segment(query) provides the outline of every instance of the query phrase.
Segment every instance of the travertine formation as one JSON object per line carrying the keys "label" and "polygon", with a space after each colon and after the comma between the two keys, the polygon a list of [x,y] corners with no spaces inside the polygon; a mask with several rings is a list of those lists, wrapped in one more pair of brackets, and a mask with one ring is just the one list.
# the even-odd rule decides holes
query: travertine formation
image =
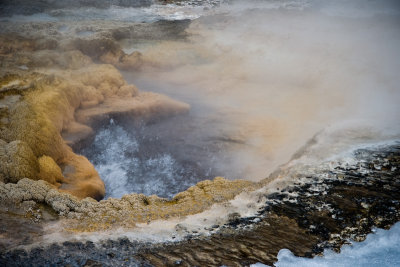
{"label": "travertine formation", "polygon": [[[55,185],[60,185],[60,190],[71,193],[80,198],[89,196],[100,200],[104,194],[104,186],[97,173],[87,159],[74,153],[67,144],[71,145],[90,136],[94,132],[92,128],[95,124],[103,121],[113,115],[126,114],[134,118],[140,116],[144,118],[188,111],[188,105],[181,103],[160,95],[148,93],[139,94],[136,87],[125,82],[119,72],[111,65],[89,64],[77,70],[69,70],[45,69],[38,73],[18,74],[4,82],[1,90],[4,95],[1,101],[3,105],[2,120],[2,127],[0,131],[6,164],[2,164],[1,169],[4,182],[15,182],[22,178],[43,179]],[[62,134],[66,136],[67,143],[62,139]],[[24,83],[25,78],[30,84]],[[54,163],[59,164],[57,169]]]}
{"label": "travertine formation", "polygon": [[[256,214],[249,216],[242,216],[232,213],[228,216],[228,220],[206,228],[208,235],[177,223],[175,227],[176,234],[185,233],[186,237],[175,242],[151,243],[121,236],[94,242],[83,239],[60,242],[47,246],[37,246],[32,249],[19,248],[0,251],[0,263],[12,263],[18,266],[44,265],[50,263],[62,266],[66,260],[83,266],[91,264],[110,266],[125,264],[131,266],[176,266],[247,266],[259,262],[272,266],[277,259],[277,253],[283,248],[290,249],[296,256],[311,257],[322,253],[325,248],[331,248],[337,251],[351,239],[358,241],[364,240],[373,227],[388,228],[400,219],[400,182],[399,178],[400,148],[399,143],[370,149],[361,149],[354,151],[354,161],[349,162],[335,161],[324,162],[319,166],[305,166],[301,163],[292,165],[285,174],[289,176],[294,175],[298,178],[274,193],[268,193],[265,188],[256,191],[266,198],[257,198],[263,204]],[[163,209],[169,210],[168,205],[181,212],[185,210],[185,205],[204,204],[217,192],[227,184],[224,179],[202,182],[176,197],[174,202],[141,195],[126,196],[119,200],[112,199],[98,203],[87,199],[80,202],[70,199],[67,194],[62,196],[52,189],[44,189],[46,183],[24,179],[17,184],[18,192],[26,192],[12,196],[16,198],[31,197],[50,204],[54,209],[68,211],[69,216],[80,216],[87,224],[89,217],[92,222],[91,226],[111,226],[135,220],[135,211],[143,215],[155,211],[163,214]],[[31,207],[32,201],[23,201],[20,206]],[[33,184],[36,188],[35,193],[29,191]],[[10,234],[4,233],[4,239],[9,238]],[[102,220],[108,220],[108,223],[97,223]],[[121,221],[121,216],[125,216],[125,221]],[[201,198],[206,198],[205,203]]]}
{"label": "travertine formation", "polygon": [[[147,222],[151,220],[198,213],[214,204],[231,199],[240,192],[253,186],[250,181],[230,181],[220,178],[210,181],[203,181],[183,192],[178,194],[171,200],[137,194],[126,195],[121,199],[110,199],[96,202],[104,197],[105,190],[104,185],[94,167],[85,157],[75,154],[70,147],[79,147],[81,143],[93,137],[97,127],[115,117],[131,120],[147,120],[187,112],[190,106],[163,95],[147,92],[141,92],[133,85],[127,84],[117,68],[134,70],[144,64],[139,52],[125,54],[115,40],[127,36],[120,24],[118,30],[112,29],[90,28],[94,31],[101,29],[98,33],[86,38],[77,37],[71,32],[63,34],[56,30],[61,26],[56,23],[20,24],[13,25],[5,23],[0,37],[2,66],[0,70],[0,204],[10,210],[17,210],[26,207],[36,207],[39,213],[53,210],[60,216],[68,218],[66,229],[82,231],[91,231],[105,229],[115,226],[133,226],[138,222]],[[146,30],[139,24],[137,34],[146,35]],[[18,35],[10,32],[20,31]],[[161,25],[149,25],[154,28]],[[167,22],[167,29],[172,30]],[[75,27],[73,23],[68,27]]]}
{"label": "travertine formation", "polygon": [[66,230],[79,231],[93,231],[104,230],[109,228],[122,226],[127,227],[134,227],[136,223],[148,222],[157,219],[165,219],[176,216],[178,217],[201,212],[208,208],[214,204],[229,200],[244,190],[252,188],[252,183],[247,181],[239,180],[231,181],[218,177],[212,181],[206,180],[201,182],[185,191],[178,194],[171,200],[160,198],[156,196],[146,196],[142,194],[132,194],[126,195],[119,199],[112,198],[98,202],[90,197],[81,200],[69,194],[61,192],[45,181],[35,181],[25,178],[16,183],[0,183],[0,202],[4,205],[9,205],[23,208],[27,202],[33,201],[38,204],[45,204],[59,215],[68,219],[65,225]]}

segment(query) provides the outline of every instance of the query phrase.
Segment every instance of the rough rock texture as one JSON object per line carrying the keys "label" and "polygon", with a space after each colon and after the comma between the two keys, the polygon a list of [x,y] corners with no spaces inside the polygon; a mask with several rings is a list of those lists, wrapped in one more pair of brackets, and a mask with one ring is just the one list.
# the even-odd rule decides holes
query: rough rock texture
{"label": "rough rock texture", "polygon": [[[380,148],[356,150],[354,163],[330,162],[325,165],[299,169],[295,166],[282,172],[286,175],[296,175],[297,179],[291,184],[272,194],[265,193],[265,204],[255,216],[245,217],[232,214],[226,224],[213,226],[209,235],[203,235],[194,231],[188,232],[185,240],[177,242],[151,243],[132,241],[127,238],[98,241],[97,245],[89,241],[67,241],[43,247],[39,246],[27,251],[23,249],[12,249],[6,252],[0,253],[0,263],[10,266],[40,266],[44,264],[63,266],[68,263],[75,266],[84,266],[88,263],[105,266],[246,266],[258,262],[271,265],[275,262],[278,251],[283,248],[288,248],[297,256],[311,257],[321,253],[325,247],[337,250],[350,239],[362,242],[373,227],[388,228],[400,219],[400,147],[395,145]],[[97,209],[102,205],[108,209],[107,214],[118,213],[130,204],[143,212],[148,206],[151,211],[159,200],[141,195],[129,195],[120,200],[111,199],[97,203],[87,199],[79,202],[82,210]],[[213,184],[225,184],[221,178],[213,182],[209,181],[201,183],[184,193],[183,199],[189,200],[185,204],[189,205],[192,198],[201,201],[206,197],[211,201],[211,195],[194,193],[199,191],[210,192],[219,188]],[[67,200],[66,195],[58,195],[57,191],[47,188],[46,201],[61,212],[71,211],[75,204],[73,199]],[[28,182],[44,187],[44,183],[24,179],[14,186],[24,187]],[[110,218],[110,223],[118,224],[115,218]],[[178,195],[178,204],[182,199]],[[264,190],[258,190],[261,195]]]}
{"label": "rough rock texture", "polygon": [[[189,105],[158,94],[140,93],[134,85],[127,84],[115,66],[126,69],[140,67],[140,54],[136,52],[129,55],[125,54],[113,36],[113,28],[106,30],[99,30],[99,34],[84,39],[76,37],[75,31],[85,30],[72,23],[73,33],[62,34],[58,29],[61,25],[57,23],[13,23],[1,22],[0,39],[0,155],[2,162],[0,169],[0,181],[16,183],[24,177],[36,180],[42,179],[56,186],[60,191],[70,193],[81,199],[89,196],[100,201],[105,192],[104,185],[93,166],[85,157],[75,154],[70,147],[77,148],[93,136],[96,128],[113,117],[122,117],[127,120],[151,120],[189,111]],[[116,37],[123,38],[120,32]],[[113,65],[95,63],[112,63]]]}
{"label": "rough rock texture", "polygon": [[[23,66],[22,70],[40,67],[73,68],[79,68],[91,61],[98,63],[111,64],[118,68],[126,70],[136,70],[147,64],[155,65],[154,58],[146,58],[138,51],[127,53],[123,50],[121,43],[125,40],[132,42],[143,40],[153,41],[182,39],[187,36],[185,30],[189,24],[189,20],[182,21],[162,21],[151,23],[142,23],[89,21],[79,22],[40,22],[14,23],[0,22],[0,67],[9,69]],[[86,36],[81,36],[80,33],[91,33]]]}
{"label": "rough rock texture", "polygon": [[325,166],[325,170],[315,166],[311,166],[302,173],[295,168],[286,170],[285,174],[296,175],[298,179],[294,180],[294,184],[286,187],[275,193],[266,195],[267,199],[265,207],[261,209],[257,215],[244,218],[234,218],[227,224],[221,227],[219,231],[209,237],[203,238],[195,235],[183,242],[146,249],[138,253],[139,258],[156,266],[173,266],[178,262],[183,266],[246,266],[259,262],[271,265],[277,260],[276,256],[280,249],[288,248],[297,256],[311,257],[321,253],[326,248],[331,248],[340,252],[340,247],[350,239],[362,242],[370,232],[372,227],[388,228],[400,219],[400,145],[374,149],[364,149],[355,151],[355,156],[357,160],[355,164],[330,163],[332,167]]}
{"label": "rough rock texture", "polygon": [[[38,158],[45,156],[51,157],[63,170],[65,179],[61,179],[59,174],[54,177],[39,176],[52,183],[63,182],[61,189],[82,198],[89,196],[100,200],[104,194],[104,186],[93,167],[84,157],[74,154],[64,141],[60,133],[65,133],[71,146],[93,133],[91,127],[101,123],[113,116],[124,115],[132,119],[140,117],[147,118],[170,115],[187,111],[190,106],[156,94],[148,94],[139,95],[136,87],[127,84],[117,70],[110,65],[92,65],[84,69],[65,71],[50,71],[46,73],[30,75],[31,83],[30,88],[25,90],[21,80],[25,79],[24,75],[16,76],[2,87],[3,91],[13,95],[4,96],[2,101],[6,107],[2,115],[3,126],[0,130],[0,138],[6,141],[2,143],[1,156],[6,164],[1,165],[2,180],[6,182],[15,182],[24,177],[38,180]],[[17,100],[11,96],[19,96]],[[13,89],[9,89],[12,83]]]}
{"label": "rough rock texture", "polygon": [[60,192],[54,189],[54,186],[43,181],[35,181],[26,178],[21,180],[16,184],[10,183],[6,184],[0,183],[0,203],[7,205],[12,204],[16,206],[20,205],[24,201],[33,201],[38,204],[46,204],[51,208],[59,215],[68,218],[64,224],[64,230],[71,231],[98,231],[120,226],[129,227],[134,227],[136,223],[140,223],[147,222],[158,219],[164,219],[177,216],[183,216],[198,213],[205,210],[215,203],[220,203],[231,199],[244,190],[252,188],[253,184],[250,182],[241,180],[231,181],[221,178],[216,178],[212,181],[206,180],[201,182],[185,191],[178,194],[171,200],[160,198],[156,196],[146,196],[142,194],[132,194],[126,195],[119,199],[112,198],[98,202],[91,198],[87,198],[80,200],[72,195]]}
{"label": "rough rock texture", "polygon": [[31,148],[24,142],[18,140],[8,143],[0,139],[0,180],[5,183],[12,182],[10,183],[15,183],[23,178],[27,177],[35,180],[38,178],[39,170],[39,166],[36,158]]}
{"label": "rough rock texture", "polygon": [[38,159],[39,167],[40,171],[38,177],[42,180],[46,181],[52,184],[62,183],[64,180],[63,175],[61,169],[57,164],[51,157],[47,156],[44,155]]}
{"label": "rough rock texture", "polygon": [[92,58],[93,60],[102,62],[103,63],[111,64],[121,69],[136,69],[140,68],[143,63],[142,60],[142,56],[140,52],[135,51],[130,54],[126,54],[118,44],[111,38],[87,39],[80,39],[80,38],[73,41],[73,43],[69,45],[71,46]]}
{"label": "rough rock texture", "polygon": [[[386,149],[357,152],[357,164],[347,166],[336,163],[336,168],[311,168],[307,171],[300,169],[282,170],[276,178],[292,177],[296,181],[303,181],[286,187],[273,194],[261,191],[266,205],[254,216],[241,218],[239,213],[230,214],[226,225],[216,225],[209,230],[210,236],[203,236],[196,232],[187,233],[185,241],[152,245],[123,239],[103,241],[97,246],[90,242],[66,242],[45,248],[37,247],[27,251],[15,247],[19,245],[29,245],[40,240],[45,222],[57,219],[57,232],[84,232],[114,230],[119,227],[134,228],[136,223],[145,223],[159,219],[176,218],[204,211],[216,203],[225,203],[240,193],[260,188],[271,180],[256,184],[246,181],[229,181],[222,178],[201,182],[169,200],[140,194],[126,195],[122,198],[98,201],[104,194],[104,186],[92,165],[85,157],[74,154],[70,146],[77,147],[93,135],[98,125],[112,117],[149,120],[188,111],[187,105],[157,94],[139,92],[135,86],[126,83],[117,69],[136,70],[144,66],[173,67],[176,55],[168,52],[177,48],[170,36],[183,39],[188,21],[141,24],[118,22],[51,22],[17,23],[2,21],[0,25],[0,173],[0,266],[70,265],[77,266],[115,265],[198,266],[242,266],[257,262],[272,264],[280,248],[290,248],[296,255],[313,256],[327,246],[338,250],[348,237],[361,241],[373,226],[386,227],[399,220],[399,147],[395,146]],[[170,40],[145,56],[137,51],[126,53],[121,46],[125,39]],[[77,1],[90,6],[117,3],[123,5],[133,1]],[[37,5],[28,9],[27,14],[46,10],[49,1],[36,1]],[[0,5],[0,11],[7,12],[13,9],[13,1],[6,1]],[[176,224],[176,231],[184,230]],[[178,47],[185,48],[184,42]],[[30,236],[27,240],[22,233]]]}

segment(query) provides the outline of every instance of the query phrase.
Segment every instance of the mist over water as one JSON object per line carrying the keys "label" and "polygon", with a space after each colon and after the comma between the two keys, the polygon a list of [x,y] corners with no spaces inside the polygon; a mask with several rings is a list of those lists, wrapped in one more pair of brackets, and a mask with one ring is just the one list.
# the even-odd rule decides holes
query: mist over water
{"label": "mist over water", "polygon": [[[119,197],[131,191],[170,197],[201,180],[222,176],[231,179],[246,179],[255,181],[265,178],[279,166],[291,159],[292,155],[317,134],[320,147],[313,160],[321,160],[359,145],[370,144],[399,138],[400,62],[400,5],[392,1],[233,1],[227,3],[178,6],[171,5],[146,7],[154,11],[181,14],[183,18],[193,18],[191,14],[200,14],[198,19],[193,20],[187,30],[189,37],[182,41],[150,41],[120,40],[126,52],[141,51],[145,63],[140,71],[124,72],[125,78],[143,91],[160,92],[190,104],[191,108],[189,117],[156,124],[153,129],[144,127],[153,137],[164,138],[163,146],[154,141],[141,144],[136,137],[142,135],[131,125],[107,127],[99,132],[94,143],[94,150],[99,153],[86,152],[107,185],[108,195]],[[151,153],[144,162],[131,155],[141,147],[140,153]],[[115,14],[112,7],[101,12]],[[153,153],[151,149],[158,145],[159,151]],[[187,13],[181,13],[183,7]]]}
{"label": "mist over water", "polygon": [[148,195],[156,194],[161,197],[170,198],[200,181],[206,179],[212,179],[217,175],[214,162],[220,150],[217,146],[212,146],[193,141],[196,137],[190,134],[189,128],[193,127],[191,116],[184,115],[153,124],[146,124],[134,125],[130,123],[120,123],[112,120],[98,131],[92,145],[82,150],[82,154],[89,158],[96,168],[106,185],[106,198],[110,197],[119,198],[126,194],[133,193],[142,193]]}
{"label": "mist over water", "polygon": [[[243,179],[257,182],[267,177],[280,167],[282,176],[261,189],[249,192],[240,188],[241,193],[233,199],[213,206],[198,214],[165,220],[149,221],[128,233],[123,228],[119,234],[145,240],[172,241],[179,230],[186,228],[190,231],[214,231],[212,226],[229,224],[232,217],[250,218],[266,205],[265,197],[284,188],[295,179],[300,184],[298,173],[307,178],[324,174],[337,167],[354,166],[362,161],[353,154],[355,149],[397,144],[400,139],[400,2],[392,0],[337,0],[283,0],[181,1],[165,4],[158,1],[137,1],[144,4],[121,5],[122,1],[89,1],[83,6],[72,0],[51,8],[53,1],[43,0],[44,6],[25,12],[16,9],[5,16],[0,2],[0,21],[10,21],[21,24],[32,22],[32,29],[54,24],[65,39],[84,38],[110,38],[120,44],[126,54],[139,51],[144,64],[137,70],[120,70],[125,79],[138,87],[141,92],[157,92],[190,105],[190,113],[148,122],[128,121],[125,116],[113,118],[97,129],[92,144],[77,152],[86,156],[95,167],[106,186],[106,198],[120,198],[126,194],[139,193],[170,198],[201,181],[219,176],[229,179]],[[388,256],[387,264],[399,262],[397,245],[400,229],[397,223],[390,232],[378,231],[362,245],[344,249],[343,266],[355,265],[366,258],[381,263],[383,257]],[[133,38],[121,39],[112,37],[113,31],[121,29],[134,32],[138,23],[153,23],[150,27],[139,25],[148,39],[142,40]],[[309,265],[310,261],[297,258],[288,250],[280,250],[278,266]],[[150,36],[159,25],[169,30],[180,23],[179,29],[171,30],[175,34],[187,24],[186,36]],[[327,255],[313,262],[335,264],[337,258],[326,251]],[[98,233],[91,234],[95,241],[111,236],[115,233],[111,231],[102,236]],[[326,193],[322,186],[315,189],[315,194]],[[111,28],[99,29],[109,22]],[[209,201],[212,205],[218,201],[218,197]],[[380,254],[367,258],[377,250]],[[29,69],[26,65],[21,65],[21,70]],[[54,227],[54,233],[58,233],[60,227]]]}
{"label": "mist over water", "polygon": [[326,156],[339,152],[335,148],[390,139],[398,137],[400,109],[397,104],[400,98],[399,82],[400,42],[399,5],[392,1],[342,1],[333,3],[328,1],[234,1],[232,5],[221,7],[218,14],[202,17],[192,22],[188,30],[191,36],[187,42],[159,42],[140,48],[148,64],[141,73],[125,73],[126,78],[145,90],[162,92],[191,104],[194,113],[201,117],[203,112],[219,123],[213,125],[203,124],[197,128],[213,130],[215,139],[231,141],[224,151],[228,159],[218,165],[225,177],[258,180],[265,177],[278,166],[290,159],[294,152],[301,147],[318,132],[334,131],[331,147],[326,147]]}

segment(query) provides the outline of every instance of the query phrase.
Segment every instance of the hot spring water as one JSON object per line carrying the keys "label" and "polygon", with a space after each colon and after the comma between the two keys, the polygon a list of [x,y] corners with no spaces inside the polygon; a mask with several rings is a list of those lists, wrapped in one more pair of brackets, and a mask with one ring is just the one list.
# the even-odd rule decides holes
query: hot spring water
{"label": "hot spring water", "polygon": [[171,122],[166,122],[157,124],[125,127],[111,119],[107,125],[98,130],[93,143],[82,151],[82,154],[89,158],[96,168],[106,185],[106,197],[121,198],[124,194],[135,193],[142,193],[148,195],[156,194],[161,197],[170,198],[177,193],[185,190],[189,187],[204,179],[213,179],[216,175],[213,166],[213,160],[217,155],[218,151],[213,151],[211,147],[194,147],[187,148],[189,138],[182,128],[184,117],[170,119],[170,121],[182,121],[175,126],[172,132],[168,127]]}
{"label": "hot spring water", "polygon": [[[15,21],[61,21],[106,20],[122,22],[151,22],[161,20],[193,19],[188,28],[186,40],[161,40],[142,43],[134,40],[120,40],[126,51],[134,51],[139,47],[145,63],[140,71],[124,71],[123,76],[141,90],[163,93],[191,105],[190,113],[146,124],[112,119],[98,129],[92,144],[79,151],[92,162],[106,185],[106,197],[119,198],[128,193],[141,193],[169,198],[202,180],[223,176],[229,179],[245,179],[256,181],[266,177],[282,164],[286,162],[318,132],[319,150],[305,159],[305,164],[312,165],[358,146],[399,139],[399,84],[400,54],[399,7],[396,1],[300,1],[214,1],[192,1],[188,4],[153,5],[144,7],[111,7],[104,9],[89,7],[75,8],[61,8],[31,15],[17,15],[1,19]],[[389,232],[379,231],[362,245],[356,244],[353,250],[346,247],[339,259],[329,255],[322,259],[316,258],[314,263],[355,265],[373,254],[372,241],[382,245],[376,260],[380,262],[388,255],[398,262],[394,255],[399,230],[397,225]],[[309,260],[296,258],[284,249],[278,256],[278,266],[311,265]],[[92,35],[92,31],[82,31],[77,34],[86,37]]]}

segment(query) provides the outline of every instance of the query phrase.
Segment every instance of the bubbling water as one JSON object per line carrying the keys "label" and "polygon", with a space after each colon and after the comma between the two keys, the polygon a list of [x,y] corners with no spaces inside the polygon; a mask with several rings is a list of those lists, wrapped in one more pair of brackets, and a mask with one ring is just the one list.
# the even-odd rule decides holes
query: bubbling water
{"label": "bubbling water", "polygon": [[[207,155],[213,156],[212,152],[198,156],[196,160],[203,158],[202,163],[199,162],[182,153],[190,151],[182,151],[177,147],[171,150],[171,145],[177,141],[172,140],[167,132],[169,130],[163,125],[122,126],[111,120],[109,124],[99,129],[92,144],[81,151],[81,153],[88,157],[95,166],[106,186],[106,198],[109,197],[119,198],[126,194],[133,193],[142,193],[148,195],[156,194],[161,197],[171,198],[177,193],[185,190],[189,187],[206,178],[213,178],[213,172],[211,164],[204,166]],[[180,136],[175,135],[175,139]]]}
{"label": "bubbling water", "polygon": [[111,119],[109,123],[98,130],[92,144],[80,151],[84,155],[93,163],[106,185],[106,197],[120,197],[126,194],[136,192],[148,195],[155,194],[161,197],[169,198],[176,194],[201,181],[228,174],[237,174],[238,170],[233,167],[229,170],[221,167],[231,159],[228,150],[231,146],[239,147],[244,145],[233,140],[224,139],[225,133],[218,128],[220,121],[197,111],[198,108],[193,108],[189,114],[180,115],[166,119],[146,123],[137,121]]}
{"label": "bubbling water", "polygon": [[[326,142],[326,156],[358,144],[398,138],[400,134],[398,121],[400,93],[398,89],[399,79],[398,73],[400,58],[397,47],[400,47],[400,33],[398,29],[399,5],[391,1],[363,3],[359,1],[332,3],[324,1],[275,1],[233,1],[231,5],[223,5],[193,21],[187,30],[188,40],[158,41],[143,43],[138,40],[125,41],[124,48],[130,51],[140,48],[145,63],[140,71],[124,73],[125,78],[143,90],[163,93],[190,104],[192,120],[186,121],[186,127],[179,126],[176,120],[167,127],[169,140],[175,140],[166,152],[158,152],[157,161],[143,162],[139,165],[148,166],[158,162],[160,170],[170,170],[167,181],[148,174],[163,188],[177,186],[174,175],[184,188],[200,180],[218,175],[231,179],[245,179],[257,181],[266,177],[279,166],[289,160],[296,151],[318,132],[337,128],[343,133],[331,143]],[[195,170],[182,179],[180,163],[186,161],[183,155],[189,157]],[[340,10],[355,10],[360,11],[353,16]],[[170,6],[160,10],[176,9],[179,14],[180,6]],[[173,195],[157,190],[153,192],[168,196]],[[124,186],[124,193],[132,189],[128,186]],[[152,147],[151,142],[146,142],[145,147]],[[119,173],[129,173],[123,167]],[[132,167],[136,168],[137,161],[132,161]],[[181,141],[173,135],[185,137]],[[151,193],[143,186],[142,192]],[[98,167],[99,171],[103,173],[103,167]]]}

